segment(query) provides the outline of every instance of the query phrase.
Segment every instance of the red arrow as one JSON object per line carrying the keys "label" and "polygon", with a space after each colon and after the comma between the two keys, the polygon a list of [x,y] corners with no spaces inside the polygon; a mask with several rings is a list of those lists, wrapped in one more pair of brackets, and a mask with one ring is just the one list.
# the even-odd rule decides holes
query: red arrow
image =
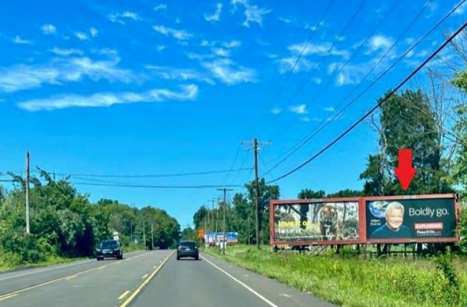
{"label": "red arrow", "polygon": [[395,168],[395,173],[400,183],[403,190],[406,191],[409,187],[416,173],[416,169],[412,165],[413,156],[412,154],[412,150],[408,148],[399,149],[399,164],[397,168]]}

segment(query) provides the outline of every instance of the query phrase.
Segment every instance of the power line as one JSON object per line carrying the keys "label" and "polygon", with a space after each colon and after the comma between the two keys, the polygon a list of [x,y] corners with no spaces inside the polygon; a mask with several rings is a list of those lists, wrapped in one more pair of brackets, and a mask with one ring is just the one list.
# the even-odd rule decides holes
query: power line
{"label": "power line", "polygon": [[162,174],[125,174],[91,174],[54,172],[53,173],[61,176],[82,177],[113,178],[160,178],[173,177],[196,176],[206,175],[219,174],[232,173],[246,171],[250,171],[252,168],[237,168],[239,169],[215,170],[204,171],[192,172],[170,173]]}
{"label": "power line", "polygon": [[287,74],[286,80],[283,83],[282,81],[276,96],[276,97],[280,97],[282,94],[286,84],[288,83],[290,79],[292,74],[296,71],[297,68],[299,63],[308,49],[309,47],[309,42],[310,42],[313,35],[317,30],[316,28],[320,26],[324,21],[334,3],[335,0],[330,0],[323,13],[316,23],[316,24],[311,27],[316,29],[312,30],[309,31],[307,39],[306,39],[303,47],[298,54],[292,67]]}
{"label": "power line", "polygon": [[84,182],[74,182],[75,185],[95,186],[112,187],[132,188],[155,189],[203,189],[228,188],[241,187],[241,185],[219,185],[215,184],[193,185],[150,185],[132,184],[112,183],[110,182],[106,183]]}
{"label": "power line", "polygon": [[[440,20],[427,32],[414,43],[395,61],[376,78],[363,90],[358,95],[351,99],[346,105],[333,115],[331,119],[323,123],[318,127],[309,135],[304,138],[290,149],[282,158],[266,171],[265,176],[275,169],[310,141],[314,137],[325,128],[340,117],[347,109],[367,92],[390,71],[408,54],[417,47],[420,43],[443,23],[465,0],[463,0],[457,5],[445,16]],[[373,72],[382,61],[402,39],[404,34],[408,31],[423,14],[422,14],[426,6],[424,6],[406,28],[395,41],[378,60],[376,64],[369,70],[360,82],[359,85],[350,92],[347,97],[348,99],[354,93]]]}
{"label": "power line", "polygon": [[[334,145],[343,138],[381,106],[392,96],[406,83],[426,65],[430,61],[440,52],[460,33],[464,30],[467,25],[467,23],[464,23],[452,34],[427,58],[414,70],[405,78],[392,90],[382,99],[374,106],[355,122],[349,127],[341,133],[332,141],[325,146],[319,151],[315,154],[291,170],[282,175],[275,178],[267,182],[269,183],[273,183],[278,181],[294,173],[302,168],[317,158],[323,153]],[[457,8],[456,6],[447,16],[450,16]],[[458,3],[461,5],[465,0]]]}

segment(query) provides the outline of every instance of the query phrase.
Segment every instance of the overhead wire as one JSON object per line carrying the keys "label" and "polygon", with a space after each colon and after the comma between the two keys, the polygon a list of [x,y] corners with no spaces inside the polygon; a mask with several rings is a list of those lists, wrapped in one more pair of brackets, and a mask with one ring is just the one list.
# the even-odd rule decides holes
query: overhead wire
{"label": "overhead wire", "polygon": [[308,143],[320,132],[343,115],[346,110],[365,94],[375,85],[401,61],[405,58],[405,56],[415,49],[422,41],[444,22],[447,17],[446,16],[436,23],[433,27],[414,43],[400,56],[380,74],[366,87],[357,95],[354,98],[350,99],[354,92],[361,87],[369,76],[373,73],[380,64],[390,53],[399,42],[404,38],[403,35],[410,30],[419,18],[422,17],[424,12],[427,7],[426,3],[411,21],[408,26],[404,29],[393,43],[383,54],[372,67],[364,76],[357,86],[352,89],[343,100],[351,99],[345,105],[328,120],[325,121],[308,135],[306,136],[300,141],[291,147],[282,158],[266,171],[266,175],[270,173]]}
{"label": "overhead wire", "polygon": [[[316,159],[342,139],[380,107],[414,76],[424,67],[458,35],[464,30],[467,25],[465,22],[453,33],[433,52],[420,64],[381,100],[350,126],[342,132],[335,138],[316,153],[292,169],[273,179],[268,181],[268,183],[273,183],[285,178],[296,172],[308,164]],[[446,19],[451,16],[458,7],[463,4],[466,0],[463,0],[446,15],[437,25],[439,25]]]}

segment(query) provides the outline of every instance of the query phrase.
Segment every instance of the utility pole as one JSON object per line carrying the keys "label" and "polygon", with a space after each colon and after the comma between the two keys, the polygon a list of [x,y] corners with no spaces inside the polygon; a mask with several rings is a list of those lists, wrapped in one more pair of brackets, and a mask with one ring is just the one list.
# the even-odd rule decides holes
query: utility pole
{"label": "utility pole", "polygon": [[[260,198],[259,175],[259,169],[258,171],[259,166],[258,161],[259,147],[260,143],[258,139],[254,138],[252,142],[248,142],[249,146],[253,145],[254,161],[254,169],[255,173],[254,184],[255,208],[255,221],[256,245],[259,250],[260,247],[260,221],[261,223],[260,214]],[[261,142],[261,145],[269,145],[271,142]],[[247,143],[246,141],[241,143]]]}
{"label": "utility pole", "polygon": [[255,213],[256,221],[256,245],[259,250],[260,246],[260,224],[259,226],[260,218],[259,198],[260,196],[259,186],[258,165],[258,142],[257,138],[254,138],[253,142],[254,152],[254,159],[255,181],[255,199],[256,209],[255,207],[256,215]]}
{"label": "utility pole", "polygon": [[144,248],[146,251],[146,240],[145,227],[145,223],[143,220],[143,236]]}
{"label": "utility pole", "polygon": [[151,224],[151,250],[155,249],[154,248],[154,239],[153,230],[154,226],[155,225]]}
{"label": "utility pole", "polygon": [[224,241],[222,247],[222,252],[224,256],[227,243],[226,232],[226,212],[227,206],[226,197],[227,191],[231,191],[234,189],[221,188],[223,189],[218,189],[219,191],[223,191],[223,206],[224,204],[223,213],[223,237]]}
{"label": "utility pole", "polygon": [[26,233],[29,234],[30,234],[30,226],[29,207],[29,194],[30,174],[30,155],[28,151],[26,154],[26,176],[25,191],[26,211]]}

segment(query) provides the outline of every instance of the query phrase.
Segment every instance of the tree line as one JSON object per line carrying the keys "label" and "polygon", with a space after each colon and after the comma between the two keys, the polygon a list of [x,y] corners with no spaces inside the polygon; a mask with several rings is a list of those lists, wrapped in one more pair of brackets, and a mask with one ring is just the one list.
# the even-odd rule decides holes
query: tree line
{"label": "tree line", "polygon": [[11,190],[0,189],[0,261],[12,265],[44,261],[53,256],[70,257],[92,256],[96,245],[101,240],[112,239],[114,232],[118,232],[119,238],[125,249],[140,248],[152,248],[151,229],[153,234],[154,246],[161,248],[173,247],[179,238],[180,227],[177,221],[163,210],[153,207],[135,208],[114,200],[102,199],[93,204],[86,195],[81,193],[66,179],[55,180],[49,173],[40,170],[39,175],[31,178],[30,199],[30,234],[25,233],[25,180],[21,176],[10,174],[14,182],[14,186]]}

